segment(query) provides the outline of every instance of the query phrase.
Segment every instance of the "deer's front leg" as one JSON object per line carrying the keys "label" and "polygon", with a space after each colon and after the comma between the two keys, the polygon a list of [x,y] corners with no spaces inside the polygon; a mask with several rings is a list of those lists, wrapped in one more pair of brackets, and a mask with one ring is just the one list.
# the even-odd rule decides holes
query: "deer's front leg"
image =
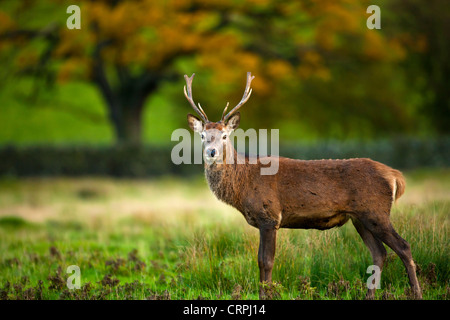
{"label": "deer's front leg", "polygon": [[263,283],[270,285],[272,281],[272,272],[274,261],[275,252],[276,246],[276,234],[277,230],[273,227],[260,227],[260,241],[258,255],[258,263],[260,271],[260,286],[259,295],[260,299],[271,298],[266,295],[266,291],[263,285]]}

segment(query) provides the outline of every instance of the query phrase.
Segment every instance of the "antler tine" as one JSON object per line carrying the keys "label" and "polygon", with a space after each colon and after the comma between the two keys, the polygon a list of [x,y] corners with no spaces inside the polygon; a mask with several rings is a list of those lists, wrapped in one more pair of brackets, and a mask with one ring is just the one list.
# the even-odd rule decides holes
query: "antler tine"
{"label": "antler tine", "polygon": [[200,110],[204,117],[205,117],[207,123],[209,121],[206,114],[202,108],[199,102],[198,104],[199,110]]}
{"label": "antler tine", "polygon": [[190,103],[193,108],[196,112],[202,119],[205,123],[209,122],[209,121],[206,114],[200,105],[199,103],[197,108],[197,106],[196,106],[192,96],[192,82],[195,74],[194,72],[190,78],[186,75],[184,75],[185,81],[186,79],[187,88],[187,90],[185,85],[184,88],[184,92],[185,96]]}
{"label": "antler tine", "polygon": [[221,119],[222,119],[223,122],[224,117],[229,105],[229,102],[227,102],[226,108],[225,106]]}
{"label": "antler tine", "polygon": [[241,100],[224,118],[224,115],[228,107],[228,103],[227,106],[226,106],[222,116],[222,122],[226,122],[229,117],[238,110],[241,106],[247,102],[251,95],[252,91],[250,87],[251,83],[254,78],[255,77],[251,75],[251,72],[247,72],[247,81],[245,90],[243,96]]}

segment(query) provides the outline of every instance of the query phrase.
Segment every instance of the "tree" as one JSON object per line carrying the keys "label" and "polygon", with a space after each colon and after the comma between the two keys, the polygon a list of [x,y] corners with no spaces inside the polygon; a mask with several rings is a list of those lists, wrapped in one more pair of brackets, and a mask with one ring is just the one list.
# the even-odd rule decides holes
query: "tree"
{"label": "tree", "polygon": [[445,0],[436,0],[428,1],[425,5],[422,1],[414,0],[394,1],[391,6],[398,14],[392,23],[396,28],[396,32],[400,34],[404,47],[408,48],[411,53],[405,63],[405,68],[409,70],[409,75],[414,89],[423,95],[422,114],[431,120],[433,129],[439,134],[450,134],[450,92],[449,88],[450,74],[450,2]]}
{"label": "tree", "polygon": [[[366,122],[356,127],[355,132],[370,129],[369,135],[380,126],[401,130],[402,126],[391,126],[393,115],[406,116],[398,107],[399,97],[393,94],[387,78],[392,78],[393,72],[378,72],[375,66],[382,66],[381,70],[391,70],[390,66],[400,58],[402,51],[397,42],[365,27],[367,1],[330,0],[321,2],[260,0],[239,1],[179,0],[157,1],[152,0],[132,1],[118,0],[80,1],[81,15],[81,30],[66,28],[66,3],[56,0],[19,2],[0,12],[3,23],[0,29],[0,51],[15,58],[12,64],[23,73],[52,80],[55,73],[61,82],[78,76],[95,84],[102,96],[118,142],[140,143],[143,111],[146,99],[167,82],[181,80],[183,74],[192,72],[193,66],[208,71],[214,86],[210,86],[207,101],[213,97],[224,98],[230,95],[238,101],[241,94],[243,77],[247,70],[258,76],[252,84],[257,96],[251,97],[259,107],[250,111],[248,116],[263,125],[273,124],[279,114],[296,114],[305,128],[320,135],[335,134],[333,127],[350,127],[369,114],[377,118],[370,128]],[[375,81],[385,97],[383,101],[373,96],[371,103],[386,107],[373,112],[373,104],[368,109],[360,106],[365,103],[360,92],[368,92]],[[360,67],[377,75],[363,82],[350,76]],[[36,21],[24,21],[23,10],[35,12]],[[296,101],[309,99],[313,110],[322,109],[320,113],[313,113],[303,104]],[[340,84],[340,78],[348,78],[349,84]],[[328,88],[340,90],[335,96]],[[347,117],[345,112],[335,110],[347,111],[354,117]]]}
{"label": "tree", "polygon": [[[88,1],[80,3],[82,23],[81,30],[69,30],[58,20],[32,28],[23,25],[18,17],[13,14],[21,11],[19,7],[13,8],[11,16],[2,11],[2,16],[6,22],[2,29],[3,50],[9,50],[16,55],[16,64],[20,66],[20,72],[40,76],[56,71],[59,80],[63,81],[75,77],[83,77],[94,83],[99,89],[107,107],[109,118],[115,130],[118,142],[140,143],[141,135],[141,117],[147,97],[157,91],[163,82],[176,80],[180,77],[175,63],[182,57],[191,57],[197,54],[225,50],[239,57],[240,49],[236,36],[226,31],[222,32],[223,17],[209,8],[203,9],[197,2],[185,1],[146,1]],[[58,1],[45,3],[53,5],[50,9],[64,17],[65,7]],[[36,9],[41,4],[28,2],[28,6]],[[14,47],[18,45],[22,50],[18,53]],[[214,9],[221,8],[219,3]],[[40,43],[35,46],[32,41]]]}

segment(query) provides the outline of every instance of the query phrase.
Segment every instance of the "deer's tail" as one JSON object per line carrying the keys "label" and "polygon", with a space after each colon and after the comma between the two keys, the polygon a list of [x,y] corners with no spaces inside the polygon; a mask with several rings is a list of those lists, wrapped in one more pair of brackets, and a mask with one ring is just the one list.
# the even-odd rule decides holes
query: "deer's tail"
{"label": "deer's tail", "polygon": [[393,200],[395,201],[402,196],[405,190],[406,184],[405,178],[401,172],[393,169],[393,178],[394,176],[393,183]]}

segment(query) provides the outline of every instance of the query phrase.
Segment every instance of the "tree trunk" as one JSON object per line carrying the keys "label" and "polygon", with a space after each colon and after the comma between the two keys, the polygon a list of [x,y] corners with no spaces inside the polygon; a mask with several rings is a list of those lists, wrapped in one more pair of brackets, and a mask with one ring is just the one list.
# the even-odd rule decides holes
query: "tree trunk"
{"label": "tree trunk", "polygon": [[126,107],[122,109],[123,119],[123,135],[118,139],[120,143],[123,143],[136,145],[140,145],[142,140],[142,117],[143,105],[135,106],[126,108]]}
{"label": "tree trunk", "polygon": [[92,71],[94,83],[98,86],[108,109],[109,119],[114,128],[117,144],[129,144],[140,145],[142,140],[142,115],[145,102],[147,97],[155,92],[162,78],[152,74],[146,73],[136,76],[131,76],[126,67],[122,66],[115,66],[120,80],[118,86],[112,86],[106,75],[100,54],[101,48],[109,43],[100,42],[94,52],[94,62]]}
{"label": "tree trunk", "polygon": [[142,138],[142,119],[143,103],[138,105],[127,106],[119,105],[120,113],[116,115],[111,111],[112,107],[108,105],[110,112],[110,120],[113,126],[114,131],[116,139],[116,143],[123,144],[140,145]]}

